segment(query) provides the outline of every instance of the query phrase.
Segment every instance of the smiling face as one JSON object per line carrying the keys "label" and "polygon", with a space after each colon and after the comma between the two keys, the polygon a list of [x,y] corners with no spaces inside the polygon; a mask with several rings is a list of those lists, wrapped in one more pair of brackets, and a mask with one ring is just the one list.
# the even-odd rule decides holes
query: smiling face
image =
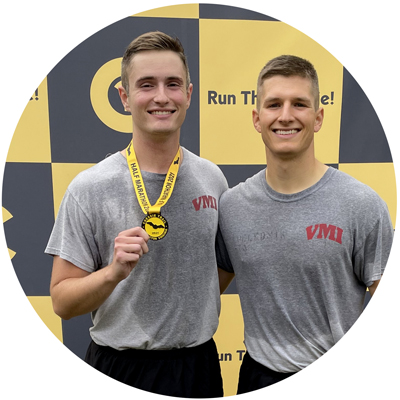
{"label": "smiling face", "polygon": [[123,87],[119,88],[121,100],[126,110],[131,112],[132,116],[134,134],[167,135],[175,134],[179,136],[180,128],[184,121],[190,102],[192,90],[191,84],[187,88],[186,77],[186,72],[182,61],[177,53],[167,50],[151,50],[141,52],[135,55],[130,64],[128,94]]}
{"label": "smiling face", "polygon": [[315,100],[310,79],[297,76],[289,76],[275,75],[265,80],[258,94],[259,98],[259,108],[253,111],[253,122],[256,129],[261,135],[266,148],[267,158],[276,157],[280,159],[290,159],[302,156],[314,156],[314,133],[320,130],[323,120],[323,108],[315,109]]}

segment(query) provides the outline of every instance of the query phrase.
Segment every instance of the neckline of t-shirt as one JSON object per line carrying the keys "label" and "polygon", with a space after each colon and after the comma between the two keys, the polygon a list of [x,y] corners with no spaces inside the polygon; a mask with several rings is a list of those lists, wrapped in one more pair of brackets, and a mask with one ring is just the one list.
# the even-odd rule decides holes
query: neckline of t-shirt
{"label": "neckline of t-shirt", "polygon": [[291,194],[284,194],[276,191],[270,187],[265,178],[265,173],[266,169],[263,170],[264,173],[261,173],[260,176],[263,185],[269,197],[274,200],[282,202],[291,202],[298,201],[314,193],[323,187],[331,178],[336,172],[336,169],[332,167],[328,167],[327,171],[325,173],[319,181],[310,187],[300,192],[295,193]]}

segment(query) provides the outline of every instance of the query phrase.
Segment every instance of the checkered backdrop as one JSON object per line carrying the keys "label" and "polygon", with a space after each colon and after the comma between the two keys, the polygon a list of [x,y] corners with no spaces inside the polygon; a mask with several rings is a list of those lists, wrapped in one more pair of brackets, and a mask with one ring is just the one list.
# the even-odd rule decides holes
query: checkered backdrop
{"label": "checkered backdrop", "polygon": [[[120,61],[125,48],[134,37],[151,30],[159,30],[180,38],[187,54],[194,89],[191,105],[182,129],[181,144],[191,151],[216,163],[226,175],[231,187],[265,167],[264,145],[252,125],[251,111],[254,107],[256,82],[259,71],[270,58],[282,54],[294,54],[309,59],[315,66],[319,74],[322,106],[326,109],[323,129],[316,136],[316,154],[320,161],[346,172],[375,189],[387,203],[394,226],[396,215],[396,194],[394,170],[390,150],[379,119],[365,94],[353,77],[332,55],[310,38],[290,26],[271,17],[240,8],[207,4],[187,4],[156,9],[120,20],[91,36],[63,58],[40,84],[29,100],[14,134],[9,151],[3,179],[3,220],[8,249],[15,271],[24,291],[35,310],[53,333],[79,357],[83,357],[90,339],[88,329],[91,323],[89,314],[64,322],[53,313],[49,293],[52,258],[43,253],[66,187],[76,174],[126,146],[131,138],[131,117],[123,109],[116,89],[120,81]],[[224,380],[225,395],[233,395],[236,391],[238,369],[244,352],[242,316],[235,281],[222,298],[222,310],[219,328],[215,336],[218,348]]]}

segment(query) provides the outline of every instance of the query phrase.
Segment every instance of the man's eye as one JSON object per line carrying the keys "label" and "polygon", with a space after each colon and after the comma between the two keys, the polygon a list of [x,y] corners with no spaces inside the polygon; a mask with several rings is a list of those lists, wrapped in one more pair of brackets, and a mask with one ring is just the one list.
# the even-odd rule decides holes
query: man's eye
{"label": "man's eye", "polygon": [[271,108],[276,108],[280,106],[280,104],[278,103],[274,103],[270,104],[266,107]]}
{"label": "man's eye", "polygon": [[295,103],[295,107],[305,107],[307,106],[303,103]]}

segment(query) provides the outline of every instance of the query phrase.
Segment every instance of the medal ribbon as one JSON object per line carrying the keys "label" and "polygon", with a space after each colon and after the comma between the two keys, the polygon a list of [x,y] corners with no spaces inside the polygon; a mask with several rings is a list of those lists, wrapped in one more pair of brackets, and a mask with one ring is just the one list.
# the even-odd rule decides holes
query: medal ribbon
{"label": "medal ribbon", "polygon": [[155,204],[151,205],[149,201],[140,169],[133,146],[132,140],[126,150],[127,156],[127,161],[136,195],[139,203],[142,209],[145,214],[160,214],[161,207],[167,203],[172,194],[176,180],[180,164],[180,149],[179,147],[174,159],[169,168],[160,196]]}

